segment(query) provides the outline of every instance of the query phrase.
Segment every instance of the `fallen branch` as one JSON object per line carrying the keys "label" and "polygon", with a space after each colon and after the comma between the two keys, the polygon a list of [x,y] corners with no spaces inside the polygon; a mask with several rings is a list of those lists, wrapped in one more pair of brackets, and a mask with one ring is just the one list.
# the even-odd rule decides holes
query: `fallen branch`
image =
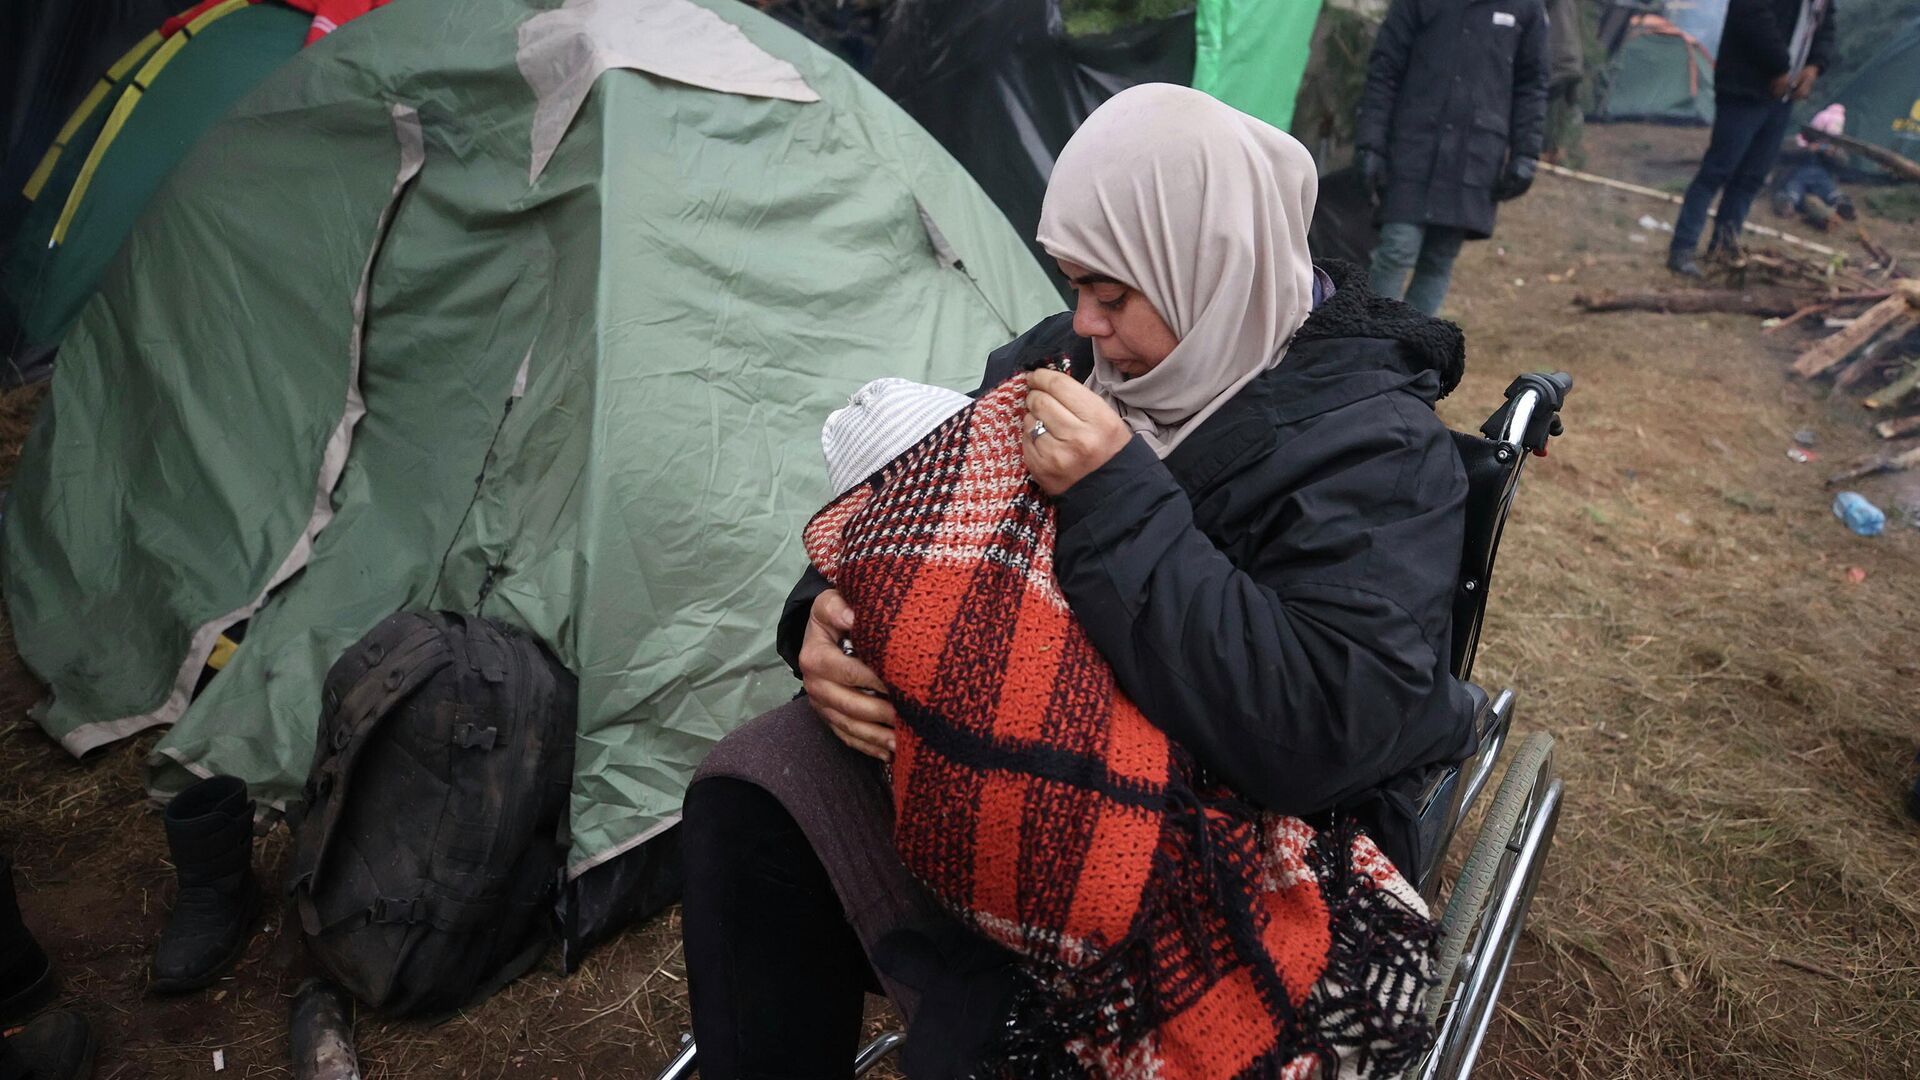
{"label": "fallen branch", "polygon": [[1920,464],[1920,443],[1895,453],[1884,453],[1861,459],[1846,469],[1829,477],[1825,485],[1831,487],[1865,477],[1908,470]]}
{"label": "fallen branch", "polygon": [[1771,335],[1813,316],[1827,314],[1842,306],[1861,302],[1874,303],[1888,298],[1892,293],[1888,290],[1836,294],[1823,300],[1809,304],[1797,310],[1780,322],[1762,331],[1764,335]]}
{"label": "fallen branch", "polygon": [[1856,223],[1855,228],[1856,236],[1863,249],[1876,264],[1891,274],[1898,271],[1898,262],[1891,252],[1876,242],[1868,233],[1864,226]]}
{"label": "fallen branch", "polygon": [[1920,164],[1895,152],[1849,136],[1817,131],[1810,127],[1804,127],[1801,132],[1809,142],[1826,141],[1856,154],[1869,158],[1896,175],[1910,181],[1920,182]]}
{"label": "fallen branch", "polygon": [[1732,313],[1771,317],[1795,315],[1804,297],[1783,291],[1766,293],[1708,289],[1605,291],[1576,294],[1572,302],[1587,312],[1644,311],[1668,313]]}
{"label": "fallen branch", "polygon": [[1772,326],[1762,330],[1763,335],[1771,335],[1796,324],[1812,316],[1828,313],[1837,305],[1831,302],[1821,302],[1802,307]]}
{"label": "fallen branch", "polygon": [[1892,439],[1920,433],[1920,413],[1911,416],[1880,422],[1873,427],[1881,439]]}
{"label": "fallen branch", "polygon": [[[1680,197],[1637,184],[1633,184],[1548,163],[1541,162],[1538,169],[1562,177],[1656,199],[1679,206],[1683,201]],[[1772,237],[1828,257],[1838,254],[1835,249],[1769,227],[1748,222],[1744,224],[1744,229],[1757,235]]]}

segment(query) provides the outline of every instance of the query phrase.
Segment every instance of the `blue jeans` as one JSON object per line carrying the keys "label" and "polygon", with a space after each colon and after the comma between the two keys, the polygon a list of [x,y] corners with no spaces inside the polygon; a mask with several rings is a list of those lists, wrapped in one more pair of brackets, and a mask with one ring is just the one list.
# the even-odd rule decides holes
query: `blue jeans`
{"label": "blue jeans", "polygon": [[1709,207],[1724,187],[1715,222],[1715,234],[1737,237],[1755,197],[1763,188],[1776,161],[1789,124],[1792,106],[1785,102],[1758,102],[1718,99],[1709,145],[1696,176],[1687,189],[1670,248],[1675,253],[1693,253],[1706,224]]}
{"label": "blue jeans", "polygon": [[1437,313],[1448,292],[1453,265],[1465,240],[1465,230],[1454,227],[1394,222],[1383,224],[1370,260],[1369,285],[1377,295],[1403,300],[1431,316]]}
{"label": "blue jeans", "polygon": [[1812,195],[1832,206],[1838,206],[1844,197],[1831,171],[1823,164],[1817,161],[1807,161],[1790,173],[1780,188],[1781,198],[1793,210],[1799,210],[1806,195]]}

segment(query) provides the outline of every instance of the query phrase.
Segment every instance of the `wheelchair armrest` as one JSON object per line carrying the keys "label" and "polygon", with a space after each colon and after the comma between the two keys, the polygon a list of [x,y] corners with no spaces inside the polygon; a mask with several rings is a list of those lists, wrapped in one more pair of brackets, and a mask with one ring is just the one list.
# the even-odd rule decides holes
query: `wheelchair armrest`
{"label": "wheelchair armrest", "polygon": [[1484,789],[1502,750],[1511,725],[1515,695],[1511,689],[1506,689],[1487,707],[1476,721],[1479,728],[1478,749],[1468,763],[1472,770],[1469,782],[1463,793],[1458,815],[1464,816]]}
{"label": "wheelchair armrest", "polygon": [[1510,690],[1503,691],[1497,699],[1490,699],[1483,689],[1467,683],[1477,705],[1473,721],[1477,749],[1461,763],[1434,770],[1416,801],[1416,825],[1422,861],[1414,885],[1430,901],[1437,895],[1439,882],[1438,870],[1461,823],[1485,787],[1500,756],[1511,723],[1515,694]]}

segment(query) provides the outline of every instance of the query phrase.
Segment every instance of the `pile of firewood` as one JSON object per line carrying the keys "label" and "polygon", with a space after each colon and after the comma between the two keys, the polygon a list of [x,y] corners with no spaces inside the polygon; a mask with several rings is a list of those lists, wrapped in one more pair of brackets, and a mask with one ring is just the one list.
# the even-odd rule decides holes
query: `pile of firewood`
{"label": "pile of firewood", "polygon": [[[1901,280],[1893,283],[1888,295],[1834,333],[1804,350],[1792,365],[1793,374],[1805,379],[1832,377],[1835,391],[1861,395],[1863,406],[1885,416],[1874,425],[1880,438],[1891,440],[1920,436],[1920,412],[1895,413],[1920,405],[1920,280]],[[1858,462],[1832,477],[1829,483],[1839,483],[1871,474],[1920,467],[1920,437]]]}

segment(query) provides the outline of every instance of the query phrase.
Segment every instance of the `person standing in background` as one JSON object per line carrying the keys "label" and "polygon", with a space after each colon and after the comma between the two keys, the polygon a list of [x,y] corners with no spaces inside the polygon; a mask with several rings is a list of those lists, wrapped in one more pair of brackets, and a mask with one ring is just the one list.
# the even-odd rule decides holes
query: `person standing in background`
{"label": "person standing in background", "polygon": [[1543,160],[1557,164],[1578,166],[1577,154],[1583,124],[1586,33],[1578,0],[1548,0],[1550,57],[1547,114]]}
{"label": "person standing in background", "polygon": [[1447,293],[1454,262],[1464,241],[1492,235],[1498,202],[1520,197],[1531,185],[1543,143],[1549,75],[1548,21],[1543,0],[1393,0],[1373,46],[1358,115],[1355,162],[1380,205],[1381,232],[1371,256],[1370,286],[1379,295],[1402,299],[1430,315],[1437,312]]}
{"label": "person standing in background", "polygon": [[1668,269],[1686,278],[1703,276],[1694,255],[1715,195],[1722,195],[1708,249],[1709,254],[1737,255],[1739,236],[1752,203],[1765,184],[1779,156],[1794,103],[1808,98],[1820,73],[1834,61],[1834,20],[1831,0],[1730,0],[1715,69],[1715,116],[1709,144],[1695,178],[1687,189],[1668,255]]}

